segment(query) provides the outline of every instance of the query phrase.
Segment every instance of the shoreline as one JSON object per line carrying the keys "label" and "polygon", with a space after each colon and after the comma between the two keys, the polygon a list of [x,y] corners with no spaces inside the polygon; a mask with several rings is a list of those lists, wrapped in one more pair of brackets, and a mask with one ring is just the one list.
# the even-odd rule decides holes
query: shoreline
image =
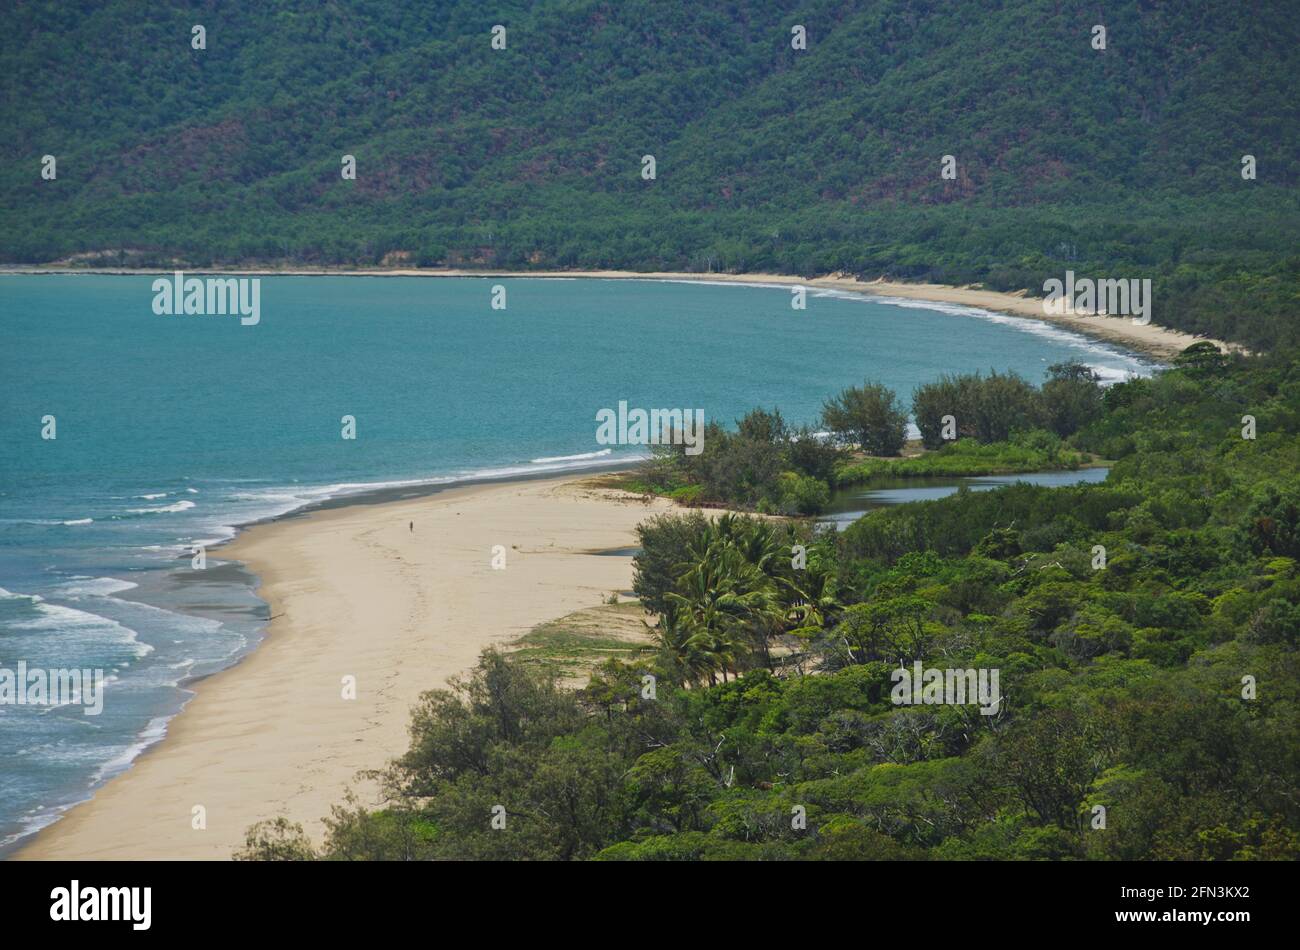
{"label": "shoreline", "polygon": [[[287,591],[330,574],[325,567],[306,579],[289,577],[276,565],[305,563],[308,559],[288,541],[262,539],[298,537],[289,526],[310,525],[306,532],[338,542],[329,529],[336,519],[365,533],[387,511],[436,509],[482,493],[507,493],[533,485],[575,488],[598,471],[618,471],[617,465],[596,463],[571,470],[506,475],[477,480],[388,487],[320,500],[279,515],[240,526],[234,538],[210,549],[212,558],[238,563],[257,578],[257,591],[271,609],[262,640],[230,666],[186,687],[194,692],[180,713],[168,720],[164,736],[139,755],[126,770],[93,790],[88,799],[68,807],[58,819],[8,849],[7,859],[74,857],[174,857],[223,859],[242,843],[247,826],[262,818],[283,815],[304,824],[312,838],[319,841],[330,806],[341,802],[357,768],[378,768],[406,749],[391,733],[404,738],[409,708],[421,691],[445,685],[446,678],[470,670],[481,647],[509,643],[535,626],[598,601],[564,601],[562,608],[536,602],[528,620],[507,631],[493,632],[484,620],[496,602],[465,617],[447,617],[450,622],[475,631],[472,651],[458,650],[456,663],[436,663],[431,671],[398,658],[397,665],[425,669],[419,686],[400,709],[385,709],[386,724],[380,752],[361,766],[332,768],[325,779],[333,797],[304,793],[277,799],[274,787],[251,795],[255,802],[278,802],[283,810],[254,816],[232,831],[235,819],[228,818],[215,836],[213,812],[195,792],[195,803],[209,808],[208,832],[187,834],[189,806],[185,806],[184,823],[156,842],[149,842],[147,811],[175,814],[184,803],[167,795],[187,786],[185,768],[217,791],[216,800],[227,815],[237,814],[241,805],[211,772],[225,767],[229,753],[199,755],[194,748],[233,742],[232,728],[258,735],[258,724],[220,713],[220,703],[230,703],[246,686],[265,699],[259,709],[282,707],[265,681],[280,675],[290,680],[294,673],[286,668],[316,646],[305,642],[312,625],[285,619],[285,603],[294,599]],[[1017,295],[935,285],[858,281],[836,275],[810,280],[771,274],[708,275],[681,273],[420,270],[412,269],[200,269],[187,274],[258,274],[270,276],[394,276],[562,279],[646,280],[802,286],[969,306],[1059,324],[1085,335],[1163,360],[1189,344],[1167,340],[1187,336],[1155,326],[1135,327],[1126,320],[1105,321],[1126,329],[1154,331],[1152,340],[1135,341],[1123,333],[1114,339],[1090,325],[1106,318],[1050,317],[1041,312],[1041,301]],[[143,275],[172,273],[156,269],[0,269],[7,273]],[[629,496],[635,503],[636,516],[617,539],[599,547],[625,547],[636,524],[654,512],[657,501],[644,506],[636,496]],[[605,557],[601,561],[620,566],[626,577],[603,586],[605,591],[630,587],[630,558]],[[583,589],[582,573],[567,566],[561,582],[571,593]],[[348,568],[337,565],[330,585],[336,592],[355,580]],[[352,606],[379,595],[362,585],[359,598],[336,606],[333,612],[345,617]],[[320,608],[318,596],[306,610],[323,618],[316,625],[334,621],[330,610]],[[316,741],[333,750],[327,758],[349,759],[345,751],[317,736]],[[282,776],[287,788],[303,773],[297,767]],[[596,513],[584,527],[606,526],[604,514]],[[243,676],[254,668],[249,684],[232,685],[229,678]],[[608,497],[595,505],[601,512],[619,493],[601,490]],[[254,662],[275,645],[277,661]],[[297,802],[315,800],[320,812],[311,814]],[[300,756],[291,761],[309,766],[320,763]],[[413,631],[402,630],[412,644],[418,637]],[[374,744],[357,737],[352,740],[369,748]],[[289,737],[301,745],[302,734]],[[380,729],[373,720],[367,730]]]}
{"label": "shoreline", "polygon": [[[636,524],[672,503],[590,486],[590,472],[446,487],[414,498],[326,505],[242,528],[235,538],[209,551],[212,558],[240,563],[259,578],[258,592],[271,614],[262,641],[232,666],[192,683],[193,697],[167,725],[166,734],[117,775],[18,846],[7,859],[229,859],[256,821],[279,817],[301,823],[316,842],[324,836],[323,818],[354,788],[364,803],[376,804],[374,783],[356,780],[357,772],[382,767],[406,750],[409,713],[421,693],[471,669],[483,648],[509,644],[539,624],[601,602],[609,592],[630,587],[631,557],[592,554],[634,544]],[[496,543],[506,551],[507,569],[494,571],[489,563]],[[206,829],[192,829],[192,809],[200,804],[206,810]],[[356,699],[342,698],[342,677],[356,676]]]}
{"label": "shoreline", "polygon": [[[644,280],[801,286],[936,303],[955,304],[1044,322],[1163,361],[1175,356],[1192,343],[1207,341],[1226,351],[1246,352],[1241,346],[1206,337],[1199,337],[1156,324],[1136,325],[1128,318],[1046,314],[1043,309],[1043,298],[1031,297],[1022,292],[1013,293],[989,290],[974,286],[956,286],[883,280],[863,281],[839,273],[813,278],[768,273],[706,274],[687,272],[640,272],[609,270],[581,271],[549,270],[528,271],[415,268],[285,267],[182,268],[184,273],[195,275],[420,277],[466,278]],[[0,274],[145,276],[174,274],[175,269],[151,268],[85,268],[51,265],[2,265]]]}

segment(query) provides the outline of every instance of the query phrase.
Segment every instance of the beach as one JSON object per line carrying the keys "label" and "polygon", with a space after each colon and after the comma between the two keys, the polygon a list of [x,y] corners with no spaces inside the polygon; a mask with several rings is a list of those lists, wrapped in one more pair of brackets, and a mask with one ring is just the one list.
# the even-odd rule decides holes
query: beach
{"label": "beach", "polygon": [[[967,306],[1051,323],[1101,341],[1115,344],[1161,360],[1167,360],[1202,338],[1151,323],[1141,326],[1128,317],[1045,313],[1042,298],[975,287],[879,280],[865,281],[838,273],[814,278],[765,273],[638,272],[609,270],[587,271],[510,271],[390,267],[380,268],[276,268],[236,267],[188,269],[187,274],[240,274],[270,276],[352,276],[520,278],[689,281],[801,286]],[[115,274],[149,275],[173,273],[157,269],[109,268],[74,268],[54,265],[0,268],[8,273]],[[1240,345],[1210,339],[1221,350],[1246,352]]]}
{"label": "beach", "polygon": [[[195,697],[170,724],[164,739],[14,855],[19,859],[227,859],[242,845],[249,825],[281,816],[300,823],[317,843],[325,830],[320,820],[354,788],[362,803],[376,804],[374,785],[355,776],[359,771],[379,768],[406,750],[409,710],[421,694],[472,668],[483,648],[509,644],[538,624],[600,602],[631,584],[631,558],[593,553],[635,545],[635,525],[672,504],[593,486],[586,477],[570,477],[458,486],[416,499],[326,508],[250,527],[208,557],[242,562],[260,578],[259,594],[271,607],[266,639],[237,665],[194,684]],[[346,677],[355,677],[355,699],[344,698]],[[505,559],[505,569],[492,568],[495,546]],[[195,808],[202,807],[207,827],[196,829]]]}

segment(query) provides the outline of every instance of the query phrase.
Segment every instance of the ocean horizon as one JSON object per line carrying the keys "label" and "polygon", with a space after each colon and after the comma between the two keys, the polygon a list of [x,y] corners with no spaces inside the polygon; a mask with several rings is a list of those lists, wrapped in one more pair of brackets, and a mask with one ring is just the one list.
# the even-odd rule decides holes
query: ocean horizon
{"label": "ocean horizon", "polygon": [[[728,426],[752,406],[778,407],[792,424],[815,423],[824,398],[871,377],[908,399],[913,387],[945,373],[1012,369],[1038,384],[1052,363],[1080,360],[1109,382],[1154,372],[1150,360],[1047,323],[960,306],[809,288],[807,310],[791,310],[789,288],[764,284],[540,278],[261,277],[258,325],[242,325],[238,315],[159,315],[151,308],[153,276],[4,275],[0,287],[7,344],[0,359],[0,445],[0,666],[103,668],[109,677],[103,714],[86,718],[78,705],[0,708],[0,756],[13,765],[0,776],[0,854],[49,823],[157,742],[190,695],[185,684],[230,666],[258,643],[268,615],[251,575],[213,550],[204,572],[191,569],[193,551],[229,540],[244,526],[319,505],[458,484],[619,467],[646,458],[645,447],[598,445],[596,412],[620,404],[695,410]],[[491,308],[492,289],[505,287],[506,309]],[[56,439],[41,438],[46,416],[55,417]],[[355,419],[355,439],[341,437],[344,416]]]}

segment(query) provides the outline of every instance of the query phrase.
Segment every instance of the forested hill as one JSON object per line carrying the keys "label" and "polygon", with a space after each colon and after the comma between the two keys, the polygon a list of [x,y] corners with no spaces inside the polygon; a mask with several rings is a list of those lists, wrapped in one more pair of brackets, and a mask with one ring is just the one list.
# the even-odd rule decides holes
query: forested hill
{"label": "forested hill", "polygon": [[[278,262],[709,270],[832,271],[1031,289],[1064,272],[1154,279],[1156,321],[1265,347],[1297,340],[1300,32],[1295,2],[1089,3],[1054,0],[743,0],[727,3],[567,0],[535,2],[209,2],[178,6],[56,1],[6,4],[0,36],[3,111],[0,261],[39,263],[102,250],[95,264]],[[57,157],[57,179],[42,179],[42,155]],[[356,156],[356,180],[341,178],[342,155]],[[1257,179],[1242,179],[1242,155],[1255,155]],[[956,180],[940,178],[942,156],[956,159]],[[807,49],[792,49],[793,26],[806,27]],[[193,25],[205,27],[206,49],[192,49]],[[506,26],[505,50],[491,46],[495,24]],[[655,180],[642,178],[643,155],[655,156]],[[1094,49],[1094,25],[1106,26],[1106,49]]]}

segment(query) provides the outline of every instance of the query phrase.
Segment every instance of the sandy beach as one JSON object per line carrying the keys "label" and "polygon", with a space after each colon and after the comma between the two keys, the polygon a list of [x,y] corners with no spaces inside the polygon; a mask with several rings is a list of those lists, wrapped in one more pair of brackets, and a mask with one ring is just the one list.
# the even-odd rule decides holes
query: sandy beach
{"label": "sandy beach", "polygon": [[[1092,338],[1112,343],[1165,361],[1201,338],[1152,323],[1140,326],[1127,317],[1060,315],[1045,314],[1041,298],[980,288],[879,280],[865,281],[837,273],[813,279],[769,273],[707,274],[680,272],[584,271],[516,271],[437,269],[390,267],[382,268],[234,268],[185,270],[189,274],[241,274],[271,276],[365,276],[519,278],[578,278],[621,280],[667,280],[794,285],[963,305],[1056,324]],[[76,268],[54,265],[0,268],[9,273],[137,274],[142,275],[171,273],[157,269],[105,268]],[[1244,351],[1239,345],[1210,339],[1222,350]]]}
{"label": "sandy beach", "polygon": [[[483,647],[509,643],[538,624],[594,604],[631,583],[631,558],[589,553],[635,544],[634,526],[671,503],[590,487],[580,478],[567,478],[457,487],[419,499],[327,509],[252,527],[210,557],[243,562],[260,577],[272,617],[265,640],[238,665],[195,684],[196,697],[171,723],[163,740],[17,853],[19,859],[227,859],[243,842],[249,824],[279,815],[302,823],[317,842],[323,834],[320,819],[354,787],[365,801],[374,801],[372,788],[353,779],[357,771],[380,767],[407,748],[408,711],[420,694],[471,668]],[[206,830],[191,828],[194,806],[206,808]],[[490,566],[495,544],[506,549],[506,569]],[[343,699],[342,679],[356,678],[356,699]]]}

